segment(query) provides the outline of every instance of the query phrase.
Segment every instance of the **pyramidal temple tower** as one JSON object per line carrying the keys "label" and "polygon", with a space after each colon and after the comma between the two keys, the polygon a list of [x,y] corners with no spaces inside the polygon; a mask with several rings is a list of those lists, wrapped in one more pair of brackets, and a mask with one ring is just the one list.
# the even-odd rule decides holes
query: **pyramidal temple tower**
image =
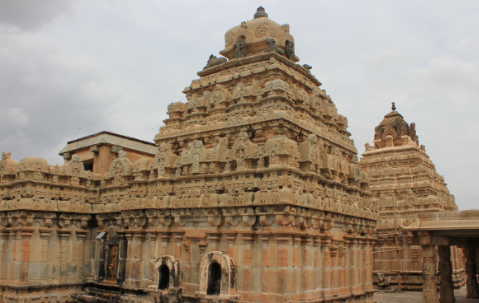
{"label": "pyramidal temple tower", "polygon": [[[450,194],[443,177],[436,172],[434,165],[425,151],[425,147],[419,144],[419,139],[416,133],[415,123],[408,124],[401,114],[397,112],[393,102],[392,111],[386,115],[379,125],[375,129],[373,145],[365,143],[365,150],[360,161],[361,169],[368,173],[370,177],[370,189],[373,195],[373,203],[379,207],[380,218],[377,228],[377,232],[379,236],[374,255],[374,272],[375,283],[384,286],[389,283],[397,284],[397,270],[401,271],[403,289],[422,289],[423,283],[421,257],[421,247],[418,243],[413,246],[410,233],[401,233],[401,229],[419,224],[418,216],[430,212],[457,211],[454,196]],[[462,258],[462,252],[456,247],[451,247],[451,256],[453,268],[453,280],[456,288],[464,284],[465,276]],[[396,246],[394,236],[396,226],[400,234],[399,243],[401,250],[398,258],[395,251]]]}
{"label": "pyramidal temple tower", "polygon": [[280,25],[270,19],[261,6],[252,19],[226,31],[223,57],[210,56],[207,65],[184,91],[188,102],[175,102],[168,106],[169,117],[154,139],[157,150],[152,155],[150,143],[106,132],[71,141],[60,153],[66,161],[63,166],[51,166],[41,158],[28,158],[15,162],[6,153],[0,163],[0,296],[4,302],[24,302],[39,299],[43,302],[202,302],[373,302],[373,249],[379,212],[371,197],[368,175],[360,169],[356,149],[347,129],[348,119],[338,113],[334,103],[311,72],[311,66],[297,64],[296,47],[288,25]]}

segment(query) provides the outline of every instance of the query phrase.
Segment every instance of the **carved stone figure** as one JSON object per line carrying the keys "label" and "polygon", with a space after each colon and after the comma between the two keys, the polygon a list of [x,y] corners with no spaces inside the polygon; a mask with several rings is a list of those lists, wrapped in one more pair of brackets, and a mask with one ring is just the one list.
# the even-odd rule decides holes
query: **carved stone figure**
{"label": "carved stone figure", "polygon": [[296,58],[295,53],[294,42],[289,40],[286,40],[286,44],[285,51],[286,57],[290,60],[295,61]]}
{"label": "carved stone figure", "polygon": [[384,273],[380,272],[378,274],[377,272],[378,282],[378,286],[381,287],[386,287],[390,285],[390,283],[391,277],[385,277]]}
{"label": "carved stone figure", "polygon": [[310,74],[311,72],[312,66],[308,65],[309,64],[305,64],[303,65],[304,69],[306,69]]}
{"label": "carved stone figure", "polygon": [[232,57],[232,58],[236,59],[246,57],[246,42],[240,37],[238,37],[237,41],[234,45],[234,51]]}
{"label": "carved stone figure", "polygon": [[268,44],[268,49],[265,51],[268,52],[274,51],[282,55],[284,54],[283,50],[279,48],[276,44],[276,40],[275,40],[271,38],[266,41]]}
{"label": "carved stone figure", "polygon": [[216,56],[212,55],[210,55],[209,60],[208,59],[207,64],[203,69],[209,68],[213,66],[221,64],[227,62],[227,59],[225,58],[217,58]]}

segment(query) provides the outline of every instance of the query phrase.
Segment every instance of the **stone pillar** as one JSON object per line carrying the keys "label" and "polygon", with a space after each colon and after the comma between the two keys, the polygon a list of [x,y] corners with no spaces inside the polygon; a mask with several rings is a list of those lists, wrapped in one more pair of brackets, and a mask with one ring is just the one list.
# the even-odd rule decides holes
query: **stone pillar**
{"label": "stone pillar", "polygon": [[117,284],[122,285],[120,284],[124,282],[126,274],[127,257],[127,253],[128,247],[131,242],[129,243],[126,236],[124,232],[117,232],[119,243],[119,257],[118,261],[119,267],[118,266]]}
{"label": "stone pillar", "polygon": [[181,258],[181,243],[183,239],[184,234],[185,232],[181,231],[183,232],[174,232],[175,246],[175,256],[179,261]]}
{"label": "stone pillar", "polygon": [[470,246],[470,244],[466,244],[464,248],[464,252],[466,261],[467,289],[467,294],[466,298],[470,298],[475,299],[479,298],[479,289],[477,280],[476,276],[477,274],[476,270],[475,257],[475,251],[474,247]]}
{"label": "stone pillar", "polygon": [[[287,233],[275,233],[275,244],[274,248],[271,253],[271,257],[275,258],[275,260],[269,260],[271,267],[275,270],[268,271],[268,277],[267,281],[268,287],[267,293],[276,294],[283,298],[283,294],[288,292],[288,289],[292,289],[291,282],[288,286],[288,256],[292,251],[292,235]],[[263,295],[264,301],[270,301],[279,300],[279,297]],[[289,247],[291,247],[291,252],[287,252]],[[289,279],[290,281],[292,278],[292,274]],[[263,284],[265,281],[263,277]]]}
{"label": "stone pillar", "polygon": [[9,232],[4,230],[0,232],[0,280],[6,279],[7,276],[6,272],[7,268],[8,244]]}
{"label": "stone pillar", "polygon": [[168,255],[170,254],[169,251],[168,252],[171,236],[171,232],[160,232],[161,243],[160,254],[163,255]]}
{"label": "stone pillar", "polygon": [[330,266],[330,273],[328,277],[329,279],[329,286],[331,289],[331,295],[337,297],[335,296],[339,296],[339,291],[338,287],[339,283],[339,270],[340,270],[338,262],[338,251],[337,242],[334,242],[334,244],[330,246],[330,260],[329,258]]}
{"label": "stone pillar", "polygon": [[321,296],[321,285],[322,279],[321,270],[322,266],[321,243],[321,237],[320,239],[321,234],[316,236],[313,239],[313,246],[314,254],[312,257],[313,261],[313,274],[314,280],[313,287],[314,291],[313,294],[313,298],[320,298]]}
{"label": "stone pillar", "polygon": [[246,233],[241,233],[241,238],[243,242],[242,244],[243,252],[243,259],[241,263],[238,267],[238,275],[243,276],[243,285],[238,285],[238,289],[241,289],[246,292],[250,292],[252,283],[251,282],[251,276],[252,278],[251,270],[253,266],[252,262],[253,260],[253,245],[255,241],[255,232],[248,232]]}
{"label": "stone pillar", "polygon": [[353,293],[353,287],[352,289],[353,283],[354,272],[353,265],[353,251],[352,253],[353,241],[354,241],[352,237],[345,237],[345,238],[349,239],[345,241],[345,245],[344,248],[346,252],[345,264],[346,266],[346,278],[345,283],[346,287],[346,291],[349,295]]}
{"label": "stone pillar", "polygon": [[[389,252],[381,252],[383,253],[379,253],[377,259],[379,259],[378,266],[376,269],[377,270],[389,270],[390,268],[389,259],[388,261]],[[380,240],[379,238],[379,244],[378,251],[384,251],[388,250],[387,244],[385,238],[381,238]]]}
{"label": "stone pillar", "polygon": [[373,266],[375,258],[374,257],[373,251],[376,244],[375,239],[374,239],[372,240],[371,240],[369,248],[369,269],[368,273],[369,277],[369,285],[368,289],[372,291],[374,290],[373,276],[374,264]]}
{"label": "stone pillar", "polygon": [[301,271],[301,283],[303,286],[303,292],[304,300],[310,300],[314,297],[312,291],[314,291],[314,268],[315,264],[314,259],[314,253],[313,238],[309,236],[301,237],[301,262],[300,262],[302,270]]}
{"label": "stone pillar", "polygon": [[41,245],[41,260],[40,279],[45,280],[50,278],[49,274],[51,271],[51,266],[49,262],[49,256],[48,252],[49,248],[49,239],[53,230],[44,228],[42,228],[38,231],[40,232],[40,237],[42,242]]}
{"label": "stone pillar", "polygon": [[228,254],[231,258],[235,259],[235,244],[237,233],[237,231],[225,231],[223,233],[228,244]]}
{"label": "stone pillar", "polygon": [[261,242],[261,265],[258,269],[260,270],[259,275],[259,279],[260,283],[259,285],[258,292],[267,293],[268,291],[268,274],[270,270],[270,267],[272,264],[269,259],[269,254],[271,245],[270,244],[271,232],[259,232],[259,239]]}
{"label": "stone pillar", "polygon": [[21,273],[20,280],[23,281],[30,281],[29,276],[30,254],[30,241],[32,234],[32,230],[22,230],[21,233],[22,242],[21,245]]}
{"label": "stone pillar", "polygon": [[134,284],[132,284],[136,287],[141,287],[145,285],[141,285],[144,272],[143,267],[144,256],[143,255],[143,241],[145,240],[145,236],[144,232],[133,232],[133,241],[132,250],[133,252],[132,257],[130,260],[130,266],[131,264],[129,275],[130,278]]}
{"label": "stone pillar", "polygon": [[16,280],[18,281],[20,277],[20,270],[19,266],[21,261],[19,255],[19,253],[20,249],[16,246],[18,246],[17,233],[16,231],[10,231],[9,235],[10,237],[9,245],[10,257],[10,265],[7,269],[7,275],[6,275],[8,280]]}
{"label": "stone pillar", "polygon": [[439,289],[440,297],[440,303],[454,303],[455,301],[454,294],[454,290],[452,280],[452,268],[450,250],[450,246],[438,246],[438,252],[440,260],[439,265],[440,279],[441,277],[440,284],[440,291]]}
{"label": "stone pillar", "polygon": [[422,245],[422,254],[423,272],[422,270],[424,280],[423,289],[423,303],[434,303],[438,302],[437,287],[435,281],[435,274],[436,274],[434,258],[435,256],[435,247],[431,245]]}
{"label": "stone pillar", "polygon": [[82,279],[84,275],[85,274],[83,269],[84,255],[84,248],[85,240],[87,235],[87,231],[85,230],[77,230],[76,232],[78,241],[77,246],[77,261],[76,259],[78,271],[77,269],[77,271],[79,275],[78,280],[82,280]]}
{"label": "stone pillar", "polygon": [[359,292],[358,286],[360,282],[359,281],[359,276],[358,261],[359,263],[358,256],[358,252],[359,240],[355,239],[351,240],[351,261],[350,265],[352,270],[351,269],[352,283],[352,293],[356,293]]}
{"label": "stone pillar", "polygon": [[150,232],[148,233],[149,245],[149,256],[147,259],[147,263],[145,267],[145,278],[149,280],[150,280],[151,283],[155,280],[154,263],[157,258],[157,233],[155,232]]}
{"label": "stone pillar", "polygon": [[387,265],[386,270],[393,271],[398,270],[399,265],[398,267],[396,256],[394,255],[398,252],[395,249],[395,242],[393,246],[393,243],[394,239],[390,237],[389,236],[386,240],[386,245],[385,249],[387,252],[385,253],[386,257],[385,261]]}
{"label": "stone pillar", "polygon": [[296,270],[290,272],[292,277],[291,286],[292,287],[291,291],[285,290],[292,293],[288,299],[292,301],[302,301],[301,293],[302,291],[302,287],[300,278],[300,274],[301,266],[299,263],[299,257],[300,243],[301,239],[297,234],[292,236],[293,241],[292,250],[293,261],[292,265]]}
{"label": "stone pillar", "polygon": [[359,265],[360,267],[360,288],[361,292],[365,292],[367,287],[367,283],[368,277],[366,269],[367,257],[367,245],[368,241],[366,240],[361,240],[360,243],[359,247],[360,261]]}
{"label": "stone pillar", "polygon": [[98,261],[99,259],[98,268],[98,280],[100,281],[104,280],[106,276],[105,269],[106,250],[105,245],[105,240],[102,236],[102,238],[96,241],[100,241],[99,242]]}
{"label": "stone pillar", "polygon": [[155,260],[159,257],[157,254],[157,239],[158,235],[157,232],[149,232],[148,235],[148,237],[150,241],[150,259],[154,261]]}
{"label": "stone pillar", "polygon": [[321,245],[323,261],[323,265],[321,274],[322,280],[321,286],[322,292],[322,296],[323,298],[327,297],[331,295],[330,281],[331,279],[330,274],[331,276],[330,253],[329,248],[330,244],[330,240],[326,238],[322,240]]}
{"label": "stone pillar", "polygon": [[59,281],[65,282],[67,279],[67,263],[69,262],[70,254],[69,245],[69,241],[71,234],[71,230],[58,230],[57,232],[60,239],[60,274]]}

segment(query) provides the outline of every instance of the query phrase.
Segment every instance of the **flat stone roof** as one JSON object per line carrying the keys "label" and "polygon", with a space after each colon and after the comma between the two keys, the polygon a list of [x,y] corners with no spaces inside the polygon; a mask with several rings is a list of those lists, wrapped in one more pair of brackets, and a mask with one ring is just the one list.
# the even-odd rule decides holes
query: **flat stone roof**
{"label": "flat stone roof", "polygon": [[96,145],[104,144],[106,145],[124,147],[122,148],[133,150],[144,153],[154,155],[158,152],[158,149],[153,142],[144,141],[131,137],[121,135],[106,131],[97,133],[67,142],[67,144],[59,153],[59,155],[69,152],[90,147]]}
{"label": "flat stone roof", "polygon": [[438,212],[424,213],[419,215],[419,221],[404,229],[406,231],[414,231],[412,232],[425,231],[432,232],[436,235],[451,237],[456,237],[460,238],[472,236],[479,236],[479,210],[466,210],[464,211],[458,211]]}

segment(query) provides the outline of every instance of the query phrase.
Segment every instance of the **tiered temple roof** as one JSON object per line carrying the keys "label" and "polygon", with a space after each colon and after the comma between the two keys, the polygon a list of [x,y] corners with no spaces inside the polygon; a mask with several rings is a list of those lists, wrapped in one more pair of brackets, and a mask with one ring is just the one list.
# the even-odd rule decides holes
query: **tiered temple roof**
{"label": "tiered temple roof", "polygon": [[[263,8],[259,8],[254,18],[228,31],[225,36],[224,58],[210,57],[207,65],[184,91],[187,102],[175,102],[168,106],[169,117],[154,139],[158,152],[153,156],[133,160],[125,152],[137,145],[125,145],[123,150],[109,146],[108,156],[113,156],[107,174],[100,168],[97,173],[86,170],[80,157],[101,150],[84,138],[79,151],[74,143],[64,151],[71,157],[65,165],[53,167],[40,158],[26,158],[15,164],[6,153],[0,164],[0,217],[1,247],[13,247],[20,243],[10,235],[22,234],[22,251],[9,249],[0,251],[1,273],[15,267],[13,274],[0,275],[0,295],[13,284],[35,284],[36,289],[49,289],[41,300],[63,302],[73,298],[82,302],[101,301],[106,297],[115,302],[269,302],[314,301],[343,302],[349,299],[372,303],[372,243],[379,213],[371,198],[368,175],[360,170],[356,149],[348,131],[348,119],[338,113],[335,105],[312,74],[310,65],[298,65],[294,42],[287,25],[280,25],[268,18]],[[12,300],[28,300],[29,293],[8,294]],[[85,295],[81,290],[87,280],[92,286]],[[37,261],[47,270],[39,272]]]}

